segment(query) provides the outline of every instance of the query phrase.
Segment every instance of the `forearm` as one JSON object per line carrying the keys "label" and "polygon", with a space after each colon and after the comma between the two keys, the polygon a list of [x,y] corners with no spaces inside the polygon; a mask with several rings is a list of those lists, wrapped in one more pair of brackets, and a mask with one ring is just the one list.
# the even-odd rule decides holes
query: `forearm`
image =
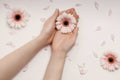
{"label": "forearm", "polygon": [[10,80],[12,78],[25,66],[36,54],[44,45],[43,46],[42,38],[41,40],[38,36],[37,38],[29,42],[20,48],[18,49],[6,56],[2,59],[1,58],[0,65],[0,80]]}
{"label": "forearm", "polygon": [[[66,56],[64,55],[63,54],[64,53],[58,52],[57,53],[53,53],[51,56],[47,69],[44,77],[44,80],[61,80],[61,78],[64,66]],[[62,54],[62,55],[58,55],[58,54]]]}

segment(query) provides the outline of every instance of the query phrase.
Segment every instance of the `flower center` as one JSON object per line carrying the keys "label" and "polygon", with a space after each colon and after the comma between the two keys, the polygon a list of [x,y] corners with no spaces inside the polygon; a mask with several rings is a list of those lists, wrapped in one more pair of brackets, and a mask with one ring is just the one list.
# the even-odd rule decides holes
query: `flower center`
{"label": "flower center", "polygon": [[15,15],[15,20],[19,21],[21,18],[22,17],[18,14]]}
{"label": "flower center", "polygon": [[65,21],[63,22],[64,26],[68,26],[69,24],[69,22],[67,21]]}
{"label": "flower center", "polygon": [[114,63],[114,59],[111,57],[109,57],[108,60],[109,63]]}

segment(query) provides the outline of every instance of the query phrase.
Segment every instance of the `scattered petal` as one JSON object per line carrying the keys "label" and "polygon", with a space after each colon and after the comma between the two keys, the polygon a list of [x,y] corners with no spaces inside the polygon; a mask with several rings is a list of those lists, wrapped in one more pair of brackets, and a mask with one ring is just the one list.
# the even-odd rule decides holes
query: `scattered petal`
{"label": "scattered petal", "polygon": [[46,51],[47,51],[47,48],[43,49]]}
{"label": "scattered petal", "polygon": [[6,3],[3,4],[6,9],[11,9],[10,5]]}
{"label": "scattered petal", "polygon": [[99,10],[99,6],[98,2],[97,3],[96,0],[94,4],[96,9]]}
{"label": "scattered petal", "polygon": [[101,26],[97,26],[96,31],[101,31],[102,29],[102,27]]}
{"label": "scattered petal", "polygon": [[78,64],[77,66],[80,68],[84,68],[85,67],[85,63],[80,64],[82,65]]}
{"label": "scattered petal", "polygon": [[96,52],[93,52],[93,56],[96,58],[98,58],[98,56]]}
{"label": "scattered petal", "polygon": [[9,35],[11,35],[11,36],[16,34],[16,32],[15,31],[11,31],[10,30]]}
{"label": "scattered petal", "polygon": [[77,7],[79,7],[83,4],[78,3],[74,5]]}
{"label": "scattered petal", "polygon": [[28,65],[26,65],[23,69],[22,71],[25,72],[28,70]]}
{"label": "scattered petal", "polygon": [[114,43],[115,40],[115,38],[114,34],[111,34],[111,39]]}
{"label": "scattered petal", "polygon": [[48,0],[52,3],[54,1],[52,0]]}
{"label": "scattered petal", "polygon": [[42,9],[44,10],[48,10],[50,7],[50,5],[49,5],[44,8]]}
{"label": "scattered petal", "polygon": [[104,40],[101,44],[101,46],[104,46],[106,43]]}
{"label": "scattered petal", "polygon": [[85,66],[85,63],[81,64],[83,65],[78,65],[79,71],[81,75],[85,75],[87,72],[87,70]]}
{"label": "scattered petal", "polygon": [[112,9],[109,9],[108,14],[108,16],[111,16],[112,14]]}
{"label": "scattered petal", "polygon": [[7,42],[6,45],[11,47],[14,48],[16,46],[12,43],[14,42]]}
{"label": "scattered petal", "polygon": [[71,62],[72,61],[71,58],[67,58],[69,59],[67,60]]}
{"label": "scattered petal", "polygon": [[84,68],[80,68],[79,71],[81,75],[85,75],[87,72],[88,71]]}

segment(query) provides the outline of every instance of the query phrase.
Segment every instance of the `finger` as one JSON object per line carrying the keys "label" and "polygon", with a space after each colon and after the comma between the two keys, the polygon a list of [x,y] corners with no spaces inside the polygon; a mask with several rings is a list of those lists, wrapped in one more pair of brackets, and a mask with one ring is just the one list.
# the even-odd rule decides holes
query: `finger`
{"label": "finger", "polygon": [[61,14],[68,11],[69,10],[62,10],[64,11],[60,11],[60,15]]}
{"label": "finger", "polygon": [[76,10],[74,11],[77,17],[77,19],[79,19],[79,15],[77,14]]}
{"label": "finger", "polygon": [[52,43],[54,37],[56,32],[56,30],[54,30],[50,38],[50,42]]}
{"label": "finger", "polygon": [[57,8],[52,16],[52,19],[55,20],[57,19],[55,18],[57,18],[59,14],[59,10]]}
{"label": "finger", "polygon": [[68,13],[72,14],[76,19],[78,23],[78,19],[79,17],[76,12],[74,8],[72,8],[68,11],[71,11]]}
{"label": "finger", "polygon": [[73,8],[71,8],[71,11],[74,12],[76,10]]}
{"label": "finger", "polygon": [[66,13],[67,13],[70,14],[68,13],[73,14],[74,8],[71,8],[67,10]]}
{"label": "finger", "polygon": [[77,20],[79,17],[76,12],[77,11],[73,11],[73,15]]}
{"label": "finger", "polygon": [[69,14],[71,12],[69,8],[67,11],[66,9],[66,13]]}
{"label": "finger", "polygon": [[72,15],[75,10],[74,8],[73,8],[72,9],[71,7],[70,12]]}
{"label": "finger", "polygon": [[60,12],[60,14],[64,13],[64,12],[72,14],[75,9],[73,8],[71,8]]}

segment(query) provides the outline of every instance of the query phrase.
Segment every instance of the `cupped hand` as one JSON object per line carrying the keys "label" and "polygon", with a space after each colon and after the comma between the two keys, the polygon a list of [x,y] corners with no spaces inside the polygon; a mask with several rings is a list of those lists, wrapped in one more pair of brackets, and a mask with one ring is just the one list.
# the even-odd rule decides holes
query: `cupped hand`
{"label": "cupped hand", "polygon": [[[58,53],[56,52],[64,53],[65,53],[65,54],[69,52],[70,49],[74,46],[78,33],[78,27],[76,27],[73,32],[65,34],[64,34],[59,31],[57,31],[53,40],[52,47],[53,54],[54,53]],[[61,53],[60,55],[62,55]]]}
{"label": "cupped hand", "polygon": [[48,18],[44,24],[43,28],[40,35],[39,34],[40,39],[41,37],[44,42],[44,45],[47,45],[51,43],[55,34],[56,30],[55,31],[55,26],[56,18],[57,18],[59,14],[59,10],[57,9],[56,9],[53,15],[49,18]]}
{"label": "cupped hand", "polygon": [[[53,40],[52,45],[52,49],[53,53],[59,53],[59,52],[64,54],[68,53],[73,46],[74,46],[78,33],[78,27],[76,27],[73,32],[64,34],[64,33],[59,32],[61,31],[56,31],[56,33]],[[76,19],[78,23],[78,19],[79,17],[76,12],[75,9],[71,8],[72,9],[69,9],[60,13],[60,14],[64,12],[72,14]],[[61,55],[63,54],[58,54]]]}

